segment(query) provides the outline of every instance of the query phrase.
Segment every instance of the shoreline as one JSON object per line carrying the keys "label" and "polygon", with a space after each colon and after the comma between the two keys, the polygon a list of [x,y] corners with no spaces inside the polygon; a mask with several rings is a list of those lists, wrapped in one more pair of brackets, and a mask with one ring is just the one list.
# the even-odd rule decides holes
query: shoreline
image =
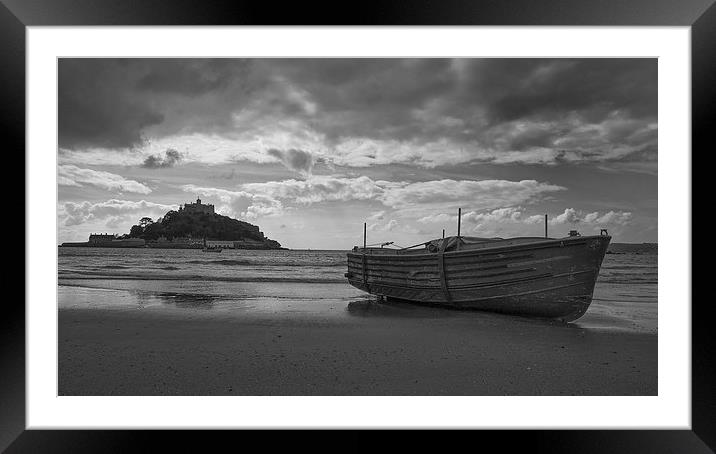
{"label": "shoreline", "polygon": [[58,312],[58,395],[657,395],[657,372],[658,334],[596,328],[473,311],[456,311],[402,304],[375,303],[368,299],[287,299],[255,298],[225,306],[219,301],[199,301],[199,295],[183,295],[187,299],[171,303],[151,301],[139,307],[130,299],[124,307],[81,306],[61,307]]}

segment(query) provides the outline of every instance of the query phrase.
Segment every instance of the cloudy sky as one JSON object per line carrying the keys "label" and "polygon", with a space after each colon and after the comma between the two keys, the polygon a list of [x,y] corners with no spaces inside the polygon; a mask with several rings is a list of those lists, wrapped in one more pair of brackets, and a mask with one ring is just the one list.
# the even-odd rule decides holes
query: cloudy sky
{"label": "cloudy sky", "polygon": [[458,206],[463,209],[462,234],[474,236],[542,236],[544,213],[550,214],[550,236],[563,236],[572,228],[589,235],[607,227],[617,242],[657,242],[657,60],[649,59],[59,59],[58,223],[60,241],[85,241],[90,231],[124,233],[143,216],[157,217],[198,196],[217,207],[217,212],[259,225],[266,235],[288,247],[346,249],[362,242],[362,222],[368,222],[368,242],[391,241],[404,246],[441,236],[442,229],[454,235]]}

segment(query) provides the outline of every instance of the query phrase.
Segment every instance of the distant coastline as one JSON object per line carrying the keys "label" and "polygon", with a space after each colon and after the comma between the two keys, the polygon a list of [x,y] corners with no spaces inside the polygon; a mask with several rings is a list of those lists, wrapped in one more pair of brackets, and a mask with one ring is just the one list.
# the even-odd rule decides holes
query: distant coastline
{"label": "distant coastline", "polygon": [[658,243],[611,243],[607,251],[607,254],[622,254],[626,253],[639,254],[650,254],[657,255],[658,251]]}
{"label": "distant coastline", "polygon": [[[658,255],[658,243],[611,243],[606,254],[621,254],[625,253],[646,254]],[[277,248],[272,248],[252,247],[248,245],[244,247],[227,247],[231,249],[262,250],[260,249],[273,250],[314,251],[335,251],[346,252],[351,249],[328,249],[306,248],[287,248],[283,247]],[[163,245],[156,243],[147,243],[144,247],[152,248],[175,249],[200,249],[202,245],[189,245],[169,244]],[[98,245],[87,242],[64,242],[57,247],[113,247],[108,245]]]}

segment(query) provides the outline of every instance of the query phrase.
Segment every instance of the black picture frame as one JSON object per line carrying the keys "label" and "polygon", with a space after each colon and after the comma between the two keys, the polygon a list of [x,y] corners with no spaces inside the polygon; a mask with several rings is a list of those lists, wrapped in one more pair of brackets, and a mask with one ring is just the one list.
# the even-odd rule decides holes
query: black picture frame
{"label": "black picture frame", "polygon": [[[273,2],[160,0],[149,1],[125,0],[0,0],[0,118],[6,149],[25,150],[25,33],[28,26],[143,25],[393,25],[404,26],[427,25],[457,26],[461,25],[638,26],[690,26],[692,42],[692,149],[706,149],[707,140],[711,139],[713,108],[716,92],[716,9],[713,0],[558,0],[546,1],[524,0],[442,0],[438,2],[419,0],[410,3],[366,2],[329,7],[321,3],[287,2],[279,8]],[[470,432],[470,438],[479,442],[498,441],[500,449],[520,447],[551,452],[714,452],[716,445],[716,364],[708,313],[709,297],[692,303],[692,430],[568,430],[535,430],[506,434],[501,431]],[[215,446],[226,438],[236,436],[233,432],[198,431],[191,434],[175,431],[93,431],[25,430],[25,309],[15,298],[5,298],[0,325],[0,449],[9,452],[144,451],[148,442],[167,441],[187,449],[192,441],[205,448]],[[347,437],[365,443],[363,437],[352,432]],[[412,441],[420,441],[423,435],[413,433],[409,436]],[[291,434],[291,443],[302,435]]]}

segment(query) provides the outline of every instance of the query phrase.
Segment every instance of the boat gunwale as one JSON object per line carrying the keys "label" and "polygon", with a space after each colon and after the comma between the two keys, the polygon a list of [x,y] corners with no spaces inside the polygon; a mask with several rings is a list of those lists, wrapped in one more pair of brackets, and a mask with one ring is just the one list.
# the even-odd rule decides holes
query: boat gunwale
{"label": "boat gunwale", "polygon": [[[522,251],[542,249],[554,247],[559,243],[559,247],[577,246],[586,244],[589,239],[602,239],[611,240],[611,236],[607,235],[593,235],[589,236],[567,237],[559,239],[549,239],[532,243],[501,245],[490,247],[449,251],[444,252],[445,257],[491,255],[500,253],[503,251],[516,249]],[[383,248],[368,247],[355,250],[348,251],[348,255],[375,257],[399,258],[418,258],[423,259],[427,257],[435,257],[439,254],[435,252],[411,253],[400,252],[403,250],[397,250],[389,249],[392,253],[373,254],[369,251],[387,251]]]}

